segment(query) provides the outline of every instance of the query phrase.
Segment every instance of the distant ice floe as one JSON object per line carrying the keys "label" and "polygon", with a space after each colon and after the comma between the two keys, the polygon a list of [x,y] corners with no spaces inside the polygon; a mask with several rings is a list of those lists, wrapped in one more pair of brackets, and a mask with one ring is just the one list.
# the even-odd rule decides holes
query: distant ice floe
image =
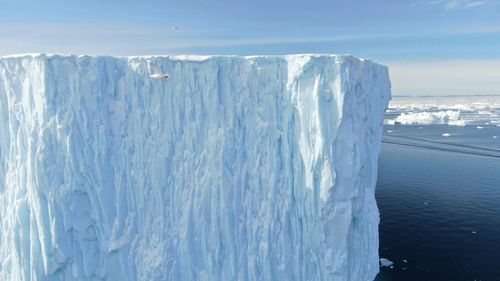
{"label": "distant ice floe", "polygon": [[452,136],[448,133],[443,133],[442,136],[445,137],[449,137]]}
{"label": "distant ice floe", "polygon": [[385,125],[447,125],[454,126],[477,125],[493,125],[500,126],[500,96],[463,96],[459,97],[394,97],[385,115]]}
{"label": "distant ice floe", "polygon": [[388,120],[386,123],[390,125],[398,124],[405,125],[430,125],[437,124],[459,126],[464,126],[468,123],[464,120],[460,120],[460,111],[446,110],[448,111],[428,112],[417,112],[403,113],[392,120]]}

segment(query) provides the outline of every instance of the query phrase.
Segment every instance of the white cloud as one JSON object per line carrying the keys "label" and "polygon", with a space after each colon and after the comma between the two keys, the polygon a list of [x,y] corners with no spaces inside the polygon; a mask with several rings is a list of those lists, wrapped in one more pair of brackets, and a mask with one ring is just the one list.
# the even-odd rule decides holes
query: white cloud
{"label": "white cloud", "polygon": [[428,4],[431,5],[440,5],[447,2],[446,0],[432,0],[434,1],[429,1]]}
{"label": "white cloud", "polygon": [[470,2],[465,5],[466,8],[473,8],[482,6],[488,3],[485,1],[473,1],[475,2]]}
{"label": "white cloud", "polygon": [[460,10],[475,8],[487,5],[490,1],[476,0],[434,0],[427,2],[430,5],[435,6],[439,6],[443,8],[448,11],[457,10],[462,9]]}
{"label": "white cloud", "polygon": [[212,48],[232,46],[314,43],[331,42],[343,42],[357,40],[369,40],[393,38],[398,38],[402,35],[394,34],[364,34],[342,35],[311,36],[299,37],[294,36],[286,37],[259,37],[221,38],[214,35],[218,30],[199,30],[181,29],[182,32],[173,32],[168,26],[161,28],[148,28],[128,26],[81,24],[12,24],[0,24],[0,55],[7,55],[15,53],[63,53],[129,55],[145,54],[160,51],[172,53],[184,52],[193,48]]}
{"label": "white cloud", "polygon": [[455,9],[459,7],[461,3],[458,1],[450,1],[446,3],[444,7],[446,8],[444,9],[451,10]]}
{"label": "white cloud", "polygon": [[221,30],[192,30],[187,27],[180,30],[183,32],[172,32],[169,26],[157,28],[149,28],[133,26],[85,24],[70,24],[25,23],[23,24],[11,23],[9,24],[0,24],[0,55],[7,55],[19,53],[41,53],[101,54],[112,55],[132,55],[166,53],[174,54],[189,53],[193,50],[206,50],[210,52],[218,51],[223,47],[248,46],[261,46],[277,44],[301,44],[330,43],[347,42],[360,41],[367,42],[404,39],[417,39],[425,40],[428,36],[482,34],[500,34],[500,26],[484,26],[446,30],[429,30],[419,34],[397,33],[362,33],[347,35],[301,36],[267,37],[254,36],[226,38],[222,38],[216,34],[221,34]]}

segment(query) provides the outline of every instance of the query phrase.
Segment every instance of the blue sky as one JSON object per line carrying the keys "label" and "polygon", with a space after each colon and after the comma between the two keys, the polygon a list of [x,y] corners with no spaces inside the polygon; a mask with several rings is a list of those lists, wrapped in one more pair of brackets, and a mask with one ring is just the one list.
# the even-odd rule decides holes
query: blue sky
{"label": "blue sky", "polygon": [[[384,0],[278,1],[264,0],[242,1],[214,0],[152,1],[125,0],[119,1],[62,1],[20,0],[12,1],[0,0],[0,55],[31,52],[103,54],[115,55],[168,54],[235,54],[240,55],[310,53],[348,53],[390,65],[394,95],[500,94],[500,0],[424,0],[406,1]],[[175,25],[179,30],[171,29]]]}

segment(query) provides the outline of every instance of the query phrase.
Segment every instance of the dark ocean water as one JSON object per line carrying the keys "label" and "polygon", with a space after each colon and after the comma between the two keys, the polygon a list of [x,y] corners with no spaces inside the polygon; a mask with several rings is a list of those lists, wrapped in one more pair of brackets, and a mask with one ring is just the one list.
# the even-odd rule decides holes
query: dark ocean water
{"label": "dark ocean water", "polygon": [[463,126],[433,125],[404,125],[385,126],[386,133],[379,162],[379,171],[376,195],[381,217],[380,230],[380,257],[386,258],[394,262],[394,268],[383,267],[376,281],[433,281],[456,281],[467,280],[500,281],[500,127],[495,124],[474,125]]}

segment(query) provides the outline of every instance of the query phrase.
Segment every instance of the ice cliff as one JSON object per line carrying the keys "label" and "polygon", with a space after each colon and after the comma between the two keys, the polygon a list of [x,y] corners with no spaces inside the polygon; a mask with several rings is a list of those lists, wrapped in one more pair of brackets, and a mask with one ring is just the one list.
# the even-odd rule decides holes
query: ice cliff
{"label": "ice cliff", "polygon": [[[390,85],[387,67],[349,56],[321,55],[300,55],[276,57],[130,57],[126,58],[46,55],[24,55],[0,58],[0,280],[215,280],[338,280],[369,281],[378,273],[378,230],[379,216],[374,194],[384,112],[390,98]],[[148,58],[172,76],[166,81],[149,79]]]}

